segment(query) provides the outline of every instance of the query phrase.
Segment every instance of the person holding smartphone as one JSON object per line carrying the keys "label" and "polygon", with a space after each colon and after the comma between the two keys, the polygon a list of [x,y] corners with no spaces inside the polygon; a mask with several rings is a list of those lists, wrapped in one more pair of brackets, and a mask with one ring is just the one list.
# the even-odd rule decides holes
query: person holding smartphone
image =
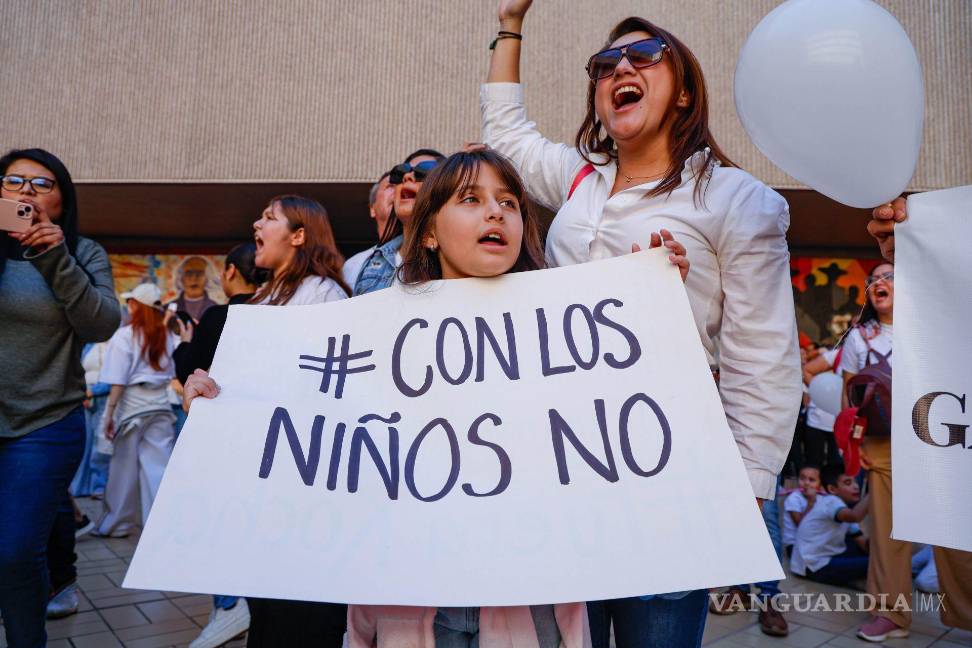
{"label": "person holding smartphone", "polygon": [[[66,522],[56,526],[73,549],[74,515],[67,489],[84,453],[86,431],[83,404],[86,388],[80,353],[85,343],[107,340],[119,325],[121,316],[108,257],[102,246],[78,235],[78,214],[75,188],[67,168],[56,156],[42,149],[12,150],[0,159],[0,198],[30,204],[35,218],[23,233],[0,233],[0,406],[0,609],[9,648],[36,648],[46,644],[45,615],[51,593],[45,554],[58,518]],[[73,577],[61,589],[75,587]]]}

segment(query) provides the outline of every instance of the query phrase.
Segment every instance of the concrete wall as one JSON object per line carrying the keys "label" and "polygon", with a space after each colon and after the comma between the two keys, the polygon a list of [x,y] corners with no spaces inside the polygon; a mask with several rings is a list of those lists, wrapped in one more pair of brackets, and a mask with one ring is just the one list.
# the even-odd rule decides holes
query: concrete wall
{"label": "concrete wall", "polygon": [[[79,180],[104,182],[301,181],[351,182],[370,181],[412,149],[430,145],[449,152],[479,133],[478,92],[488,61],[487,45],[496,30],[496,0],[390,0],[259,2],[112,0],[90,1],[0,0],[5,29],[0,44],[5,92],[0,93],[0,146],[46,146],[63,157]],[[524,78],[531,115],[551,139],[571,140],[583,114],[586,58],[599,48],[610,26],[627,15],[644,15],[681,36],[700,58],[710,85],[714,131],[727,152],[746,168],[776,187],[800,187],[763,158],[747,140],[733,109],[732,78],[738,51],[752,27],[779,2],[772,0],[537,0],[525,26]],[[972,183],[972,3],[968,0],[880,0],[900,20],[918,48],[926,77],[927,107],[923,153],[912,189],[920,190]]]}

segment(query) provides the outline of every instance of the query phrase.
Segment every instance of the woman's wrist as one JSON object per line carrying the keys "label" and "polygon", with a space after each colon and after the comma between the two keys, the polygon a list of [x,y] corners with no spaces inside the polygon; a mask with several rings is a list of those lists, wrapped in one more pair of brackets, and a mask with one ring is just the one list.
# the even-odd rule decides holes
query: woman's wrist
{"label": "woman's wrist", "polygon": [[505,31],[522,34],[523,17],[515,18],[509,17],[511,18],[503,18],[499,20],[500,31]]}

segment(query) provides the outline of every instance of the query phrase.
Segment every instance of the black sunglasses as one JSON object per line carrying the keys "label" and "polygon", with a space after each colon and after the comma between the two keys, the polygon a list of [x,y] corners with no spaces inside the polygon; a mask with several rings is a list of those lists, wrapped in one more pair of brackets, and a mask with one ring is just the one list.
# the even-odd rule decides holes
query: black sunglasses
{"label": "black sunglasses", "polygon": [[439,165],[439,160],[427,160],[413,165],[406,162],[395,166],[390,172],[389,179],[389,183],[393,185],[403,184],[405,175],[412,173],[416,182],[423,182],[430,172]]}
{"label": "black sunglasses", "polygon": [[631,43],[621,47],[607,49],[594,54],[586,65],[586,69],[592,81],[594,81],[611,76],[622,59],[626,56],[633,67],[639,69],[650,67],[661,61],[664,53],[669,48],[660,38],[654,37]]}

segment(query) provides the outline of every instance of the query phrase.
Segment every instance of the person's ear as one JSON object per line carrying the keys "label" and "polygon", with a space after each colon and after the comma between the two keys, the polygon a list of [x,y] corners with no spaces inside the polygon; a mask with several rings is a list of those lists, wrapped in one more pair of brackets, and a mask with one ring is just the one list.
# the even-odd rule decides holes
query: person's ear
{"label": "person's ear", "polygon": [[828,485],[824,488],[826,488],[827,493],[832,495],[836,494],[837,488],[832,485]]}
{"label": "person's ear", "polygon": [[292,247],[299,247],[305,244],[305,229],[302,227],[295,232],[291,233],[291,243]]}
{"label": "person's ear", "polygon": [[232,281],[238,274],[238,271],[235,265],[231,264],[226,264],[224,272],[225,279],[228,281]]}
{"label": "person's ear", "polygon": [[370,218],[374,220],[377,220],[377,215],[373,206],[370,206],[369,209]]}
{"label": "person's ear", "polygon": [[679,108],[686,108],[690,105],[691,101],[691,94],[682,89],[676,102],[676,106]]}

